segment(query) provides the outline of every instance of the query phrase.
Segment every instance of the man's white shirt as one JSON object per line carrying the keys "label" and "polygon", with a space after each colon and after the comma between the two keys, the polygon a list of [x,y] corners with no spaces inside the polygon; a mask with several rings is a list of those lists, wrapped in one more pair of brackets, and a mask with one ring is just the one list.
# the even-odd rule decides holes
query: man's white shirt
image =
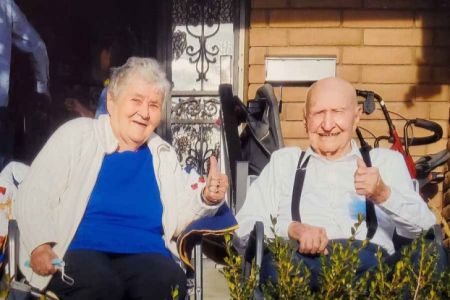
{"label": "man's white shirt", "polygon": [[[311,155],[307,168],[300,204],[300,215],[303,223],[325,228],[327,236],[330,240],[335,239],[345,239],[351,237],[351,229],[357,221],[358,214],[365,215],[365,198],[356,193],[354,185],[354,174],[357,168],[357,158],[362,156],[356,144],[353,140],[350,153],[337,160],[330,161],[321,157],[310,148],[306,150],[305,158]],[[420,196],[414,189],[413,184],[402,156],[397,152],[388,149],[376,148],[369,151],[373,166],[379,168],[382,179],[391,189],[390,197],[383,203],[375,206],[378,224],[377,230],[371,242],[381,246],[391,255],[394,251],[392,238],[395,228],[400,235],[411,238],[418,236],[421,232],[430,228],[436,221],[435,217]],[[240,227],[237,231],[238,235],[242,237],[248,234],[257,220],[263,221],[266,235],[272,237],[272,229],[271,216],[276,218],[275,232],[282,237],[288,237],[287,231],[288,225],[292,222],[291,215],[291,203],[294,180],[301,149],[294,147],[279,150],[273,153],[269,163],[249,188],[245,202],[237,217]],[[366,224],[364,221],[356,233],[356,239],[365,240],[367,231]]]}

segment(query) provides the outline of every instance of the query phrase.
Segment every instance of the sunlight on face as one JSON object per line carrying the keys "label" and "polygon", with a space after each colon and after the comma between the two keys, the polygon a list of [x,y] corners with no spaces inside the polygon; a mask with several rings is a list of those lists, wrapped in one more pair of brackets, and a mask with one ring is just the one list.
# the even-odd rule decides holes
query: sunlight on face
{"label": "sunlight on face", "polygon": [[357,106],[355,90],[351,85],[341,79],[331,78],[318,82],[312,87],[309,93],[308,108],[306,111],[306,127],[311,146],[320,155],[328,159],[333,160],[337,159],[343,156],[351,150],[351,140],[361,113],[360,108]]}
{"label": "sunlight on face", "polygon": [[139,75],[133,75],[126,79],[117,96],[108,92],[108,99],[107,103],[108,111],[111,117],[111,124],[115,135],[119,142],[119,151],[131,150],[133,151],[137,149],[147,141],[149,137],[159,125],[161,120],[161,113],[164,95],[153,84],[146,81]]}

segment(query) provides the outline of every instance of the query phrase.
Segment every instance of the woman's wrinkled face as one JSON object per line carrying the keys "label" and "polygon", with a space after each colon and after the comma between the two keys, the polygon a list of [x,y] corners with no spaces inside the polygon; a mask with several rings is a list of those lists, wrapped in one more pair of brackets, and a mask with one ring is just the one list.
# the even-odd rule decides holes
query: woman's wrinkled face
{"label": "woman's wrinkled face", "polygon": [[164,95],[153,84],[146,81],[139,75],[132,75],[122,83],[122,86],[117,95],[113,95],[112,93],[108,93],[107,107],[111,118],[111,123],[113,131],[119,141],[119,151],[130,150],[136,150],[147,141],[149,137],[160,124],[162,107]]}
{"label": "woman's wrinkled face", "polygon": [[309,105],[309,109],[306,116],[306,127],[311,145],[318,154],[328,159],[332,160],[337,159],[343,156],[351,150],[351,142],[352,136],[360,117],[360,109],[356,104],[356,100],[346,93],[337,93],[332,90],[325,90],[321,89],[314,92],[311,97]]}

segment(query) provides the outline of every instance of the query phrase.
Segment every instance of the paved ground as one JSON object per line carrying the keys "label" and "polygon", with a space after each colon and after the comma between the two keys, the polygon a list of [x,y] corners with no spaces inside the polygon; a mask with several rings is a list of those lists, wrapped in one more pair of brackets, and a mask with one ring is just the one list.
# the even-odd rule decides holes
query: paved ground
{"label": "paved ground", "polygon": [[[227,284],[225,279],[219,271],[220,266],[216,266],[216,264],[208,259],[203,260],[204,273],[203,277],[204,287],[204,291],[203,300],[219,300],[230,299],[229,296]],[[193,295],[190,299],[194,299]]]}

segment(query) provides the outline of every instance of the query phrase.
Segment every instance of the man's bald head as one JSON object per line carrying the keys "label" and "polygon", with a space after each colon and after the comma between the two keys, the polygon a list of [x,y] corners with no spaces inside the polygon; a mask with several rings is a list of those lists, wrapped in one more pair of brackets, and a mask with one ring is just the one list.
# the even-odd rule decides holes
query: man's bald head
{"label": "man's bald head", "polygon": [[317,154],[325,158],[331,160],[337,159],[343,156],[351,150],[351,139],[361,115],[361,107],[357,105],[356,91],[351,84],[342,79],[333,77],[320,80],[313,84],[308,91],[307,100],[304,111],[305,115],[305,126],[311,146]]}
{"label": "man's bald head", "polygon": [[[311,105],[311,101],[314,101],[316,95],[319,94],[326,93],[331,95],[334,94],[338,94],[350,100],[352,104],[357,105],[357,100],[356,91],[354,87],[348,82],[340,78],[334,77],[329,77],[320,80],[311,85],[307,93],[307,97],[305,105],[305,117],[308,116]],[[330,101],[333,101],[333,97],[330,97]]]}

